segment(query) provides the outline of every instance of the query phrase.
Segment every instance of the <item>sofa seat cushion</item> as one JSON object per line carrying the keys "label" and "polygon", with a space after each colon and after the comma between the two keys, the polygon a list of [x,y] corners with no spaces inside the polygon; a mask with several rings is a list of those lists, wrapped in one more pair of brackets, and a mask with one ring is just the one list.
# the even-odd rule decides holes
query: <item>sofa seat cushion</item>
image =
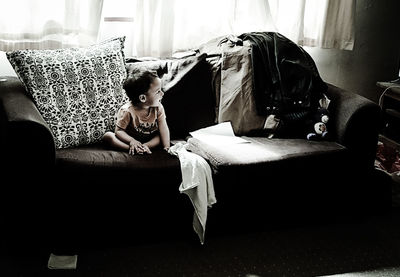
{"label": "sofa seat cushion", "polygon": [[65,149],[57,149],[56,154],[56,160],[54,182],[53,192],[68,201],[67,198],[82,202],[86,205],[93,205],[97,207],[122,206],[126,205],[130,206],[129,210],[136,210],[131,207],[138,207],[145,204],[156,208],[165,201],[169,202],[181,197],[179,191],[179,186],[182,180],[179,159],[160,149],[154,149],[150,155],[130,155],[126,152],[111,150],[100,144],[94,144]]}
{"label": "sofa seat cushion", "polygon": [[[357,199],[358,192],[363,184],[348,176],[357,176],[357,172],[351,172],[353,169],[348,149],[334,142],[324,141],[310,141],[302,139],[272,139],[257,137],[242,137],[251,142],[245,144],[227,145],[218,148],[203,144],[193,138],[189,139],[190,144],[189,149],[201,155],[209,161],[214,171],[214,182],[215,192],[218,202],[212,210],[213,215],[208,222],[208,228],[213,229],[215,225],[226,226],[227,230],[244,226],[248,228],[257,224],[267,224],[273,219],[282,220],[290,217],[295,218],[306,215],[312,217],[323,211],[343,209]],[[213,219],[218,218],[218,222]],[[242,223],[238,226],[238,222]]]}
{"label": "sofa seat cushion", "polygon": [[243,137],[251,143],[223,145],[225,147],[216,147],[205,144],[194,138],[189,139],[189,150],[203,156],[213,166],[215,191],[220,203],[232,202],[236,206],[244,197],[253,199],[252,203],[264,203],[268,198],[270,203],[277,201],[287,203],[289,195],[303,202],[308,198],[317,195],[334,195],[333,191],[342,191],[340,187],[354,181],[348,178],[349,174],[355,175],[354,168],[347,148],[335,142],[325,141],[310,141],[302,139],[270,139],[263,137]]}
{"label": "sofa seat cushion", "polygon": [[[112,195],[119,199],[125,198],[126,202],[131,200],[133,196],[144,195],[150,195],[154,199],[161,198],[163,194],[175,195],[179,194],[179,186],[182,180],[179,159],[160,149],[153,150],[151,155],[136,155],[132,156],[127,153],[120,151],[109,150],[101,144],[95,144],[93,145],[83,146],[67,149],[60,149],[56,151],[56,163],[55,174],[59,190],[63,187],[68,188],[74,198],[80,198],[85,199],[87,195],[97,195],[98,198],[107,198]],[[154,190],[158,193],[153,194]]]}
{"label": "sofa seat cushion", "polygon": [[111,150],[107,149],[101,144],[94,145],[83,146],[66,149],[60,149],[56,151],[56,168],[58,172],[62,172],[66,175],[75,175],[81,172],[86,176],[90,176],[90,178],[97,179],[101,183],[106,180],[117,182],[121,179],[127,181],[131,177],[132,181],[139,182],[144,179],[148,183],[156,183],[160,180],[169,181],[165,179],[166,175],[170,176],[174,176],[174,181],[179,185],[181,178],[180,166],[178,158],[169,154],[165,151],[161,149],[157,149],[153,150],[151,155],[130,155],[126,152]]}
{"label": "sofa seat cushion", "polygon": [[318,159],[323,156],[336,155],[345,155],[347,149],[343,146],[335,142],[325,141],[310,141],[302,139],[271,139],[263,137],[242,137],[250,143],[229,144],[222,146],[215,146],[204,143],[194,137],[188,140],[190,150],[202,156],[210,162],[216,172],[228,167],[234,167],[262,165],[266,168],[270,165],[279,163],[283,163],[289,160],[312,158]]}
{"label": "sofa seat cushion", "polygon": [[100,199],[107,199],[112,196],[118,199],[130,202],[135,197],[146,195],[152,198],[156,202],[168,194],[170,198],[179,196],[179,186],[182,180],[179,159],[169,154],[165,151],[161,149],[153,149],[152,155],[136,155],[132,156],[127,153],[120,151],[109,150],[99,143],[94,145],[77,147],[68,149],[61,149],[56,151],[56,169],[55,167],[56,179],[58,184],[57,189],[63,190],[63,187],[68,189],[73,198],[80,198],[85,201],[89,195],[95,195]]}
{"label": "sofa seat cushion", "polygon": [[78,147],[67,149],[61,149],[56,151],[56,163],[58,169],[67,170],[74,170],[81,169],[86,171],[102,171],[103,173],[108,171],[113,172],[123,172],[131,174],[146,174],[150,171],[157,173],[157,171],[174,171],[180,173],[180,167],[179,160],[175,157],[160,149],[153,150],[152,155],[130,155],[126,152],[110,150],[99,144]]}

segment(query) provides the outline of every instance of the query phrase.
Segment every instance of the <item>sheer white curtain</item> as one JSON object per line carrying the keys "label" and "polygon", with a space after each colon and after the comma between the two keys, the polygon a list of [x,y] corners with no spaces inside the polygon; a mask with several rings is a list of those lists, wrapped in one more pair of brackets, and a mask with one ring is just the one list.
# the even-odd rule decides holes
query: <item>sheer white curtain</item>
{"label": "sheer white curtain", "polygon": [[300,45],[352,50],[354,43],[354,26],[355,0],[220,0],[216,1],[212,0],[197,1],[193,0],[136,0],[136,10],[134,18],[134,41],[136,52],[127,54],[135,54],[139,56],[169,56],[175,51],[191,48],[218,36],[233,34],[238,35],[244,32],[257,31],[278,31]]}
{"label": "sheer white curtain", "polygon": [[75,46],[82,46],[95,43],[97,39],[103,0],[13,0],[3,4],[0,10],[0,50],[7,51],[19,49],[50,49]]}
{"label": "sheer white curtain", "polygon": [[314,47],[327,48],[335,48],[339,49],[352,50],[354,45],[355,0],[268,0],[273,20],[278,31],[292,40],[301,45]]}
{"label": "sheer white curtain", "polygon": [[[0,10],[0,50],[6,51],[18,49],[47,49],[87,45],[109,37],[126,35],[126,56],[152,56],[156,57],[169,56],[175,51],[189,49],[216,37],[230,34],[239,35],[244,32],[259,31],[278,31],[300,45],[352,50],[354,43],[354,26],[355,0],[204,0],[200,1],[196,0],[12,0],[4,4]],[[103,7],[103,1],[109,4]]]}
{"label": "sheer white curtain", "polygon": [[230,34],[234,34],[238,35],[244,32],[255,31],[273,31],[275,29],[269,9],[268,2],[264,0],[220,0],[216,1],[212,0],[204,0],[200,1],[192,0],[136,0],[135,26],[134,37],[138,56],[169,56],[175,51],[189,49],[216,37]]}

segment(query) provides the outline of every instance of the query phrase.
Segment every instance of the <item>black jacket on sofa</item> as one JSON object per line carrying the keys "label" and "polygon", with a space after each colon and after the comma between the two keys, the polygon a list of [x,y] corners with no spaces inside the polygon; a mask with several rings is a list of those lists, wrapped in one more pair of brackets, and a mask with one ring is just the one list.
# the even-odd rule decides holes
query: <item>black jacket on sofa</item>
{"label": "black jacket on sofa", "polygon": [[242,34],[237,38],[250,41],[252,48],[252,58],[254,90],[254,94],[257,110],[260,115],[276,114],[280,117],[284,117],[294,113],[300,114],[308,111],[317,109],[318,101],[326,91],[327,87],[320,77],[316,66],[312,58],[304,49],[279,33],[273,32],[251,32]]}

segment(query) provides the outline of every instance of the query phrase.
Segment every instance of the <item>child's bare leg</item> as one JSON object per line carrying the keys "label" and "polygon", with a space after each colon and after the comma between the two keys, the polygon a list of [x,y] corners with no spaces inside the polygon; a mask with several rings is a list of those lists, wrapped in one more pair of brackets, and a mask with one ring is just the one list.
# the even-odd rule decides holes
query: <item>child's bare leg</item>
{"label": "child's bare leg", "polygon": [[106,132],[103,136],[102,140],[112,147],[115,148],[128,151],[130,147],[129,146],[129,145],[120,140],[116,137],[114,132]]}

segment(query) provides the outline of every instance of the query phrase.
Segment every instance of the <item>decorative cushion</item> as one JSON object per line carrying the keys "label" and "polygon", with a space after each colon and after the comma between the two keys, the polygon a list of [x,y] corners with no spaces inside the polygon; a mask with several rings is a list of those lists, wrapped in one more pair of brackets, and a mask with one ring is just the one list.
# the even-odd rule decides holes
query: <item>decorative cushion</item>
{"label": "decorative cushion", "polygon": [[49,50],[21,50],[7,53],[7,57],[19,77],[32,97],[39,111],[52,130],[57,149],[70,147],[98,142],[104,133],[115,128],[115,116],[117,111],[128,99],[123,90],[122,85],[126,77],[125,60],[123,52],[125,37],[111,39],[85,48],[76,48]]}

